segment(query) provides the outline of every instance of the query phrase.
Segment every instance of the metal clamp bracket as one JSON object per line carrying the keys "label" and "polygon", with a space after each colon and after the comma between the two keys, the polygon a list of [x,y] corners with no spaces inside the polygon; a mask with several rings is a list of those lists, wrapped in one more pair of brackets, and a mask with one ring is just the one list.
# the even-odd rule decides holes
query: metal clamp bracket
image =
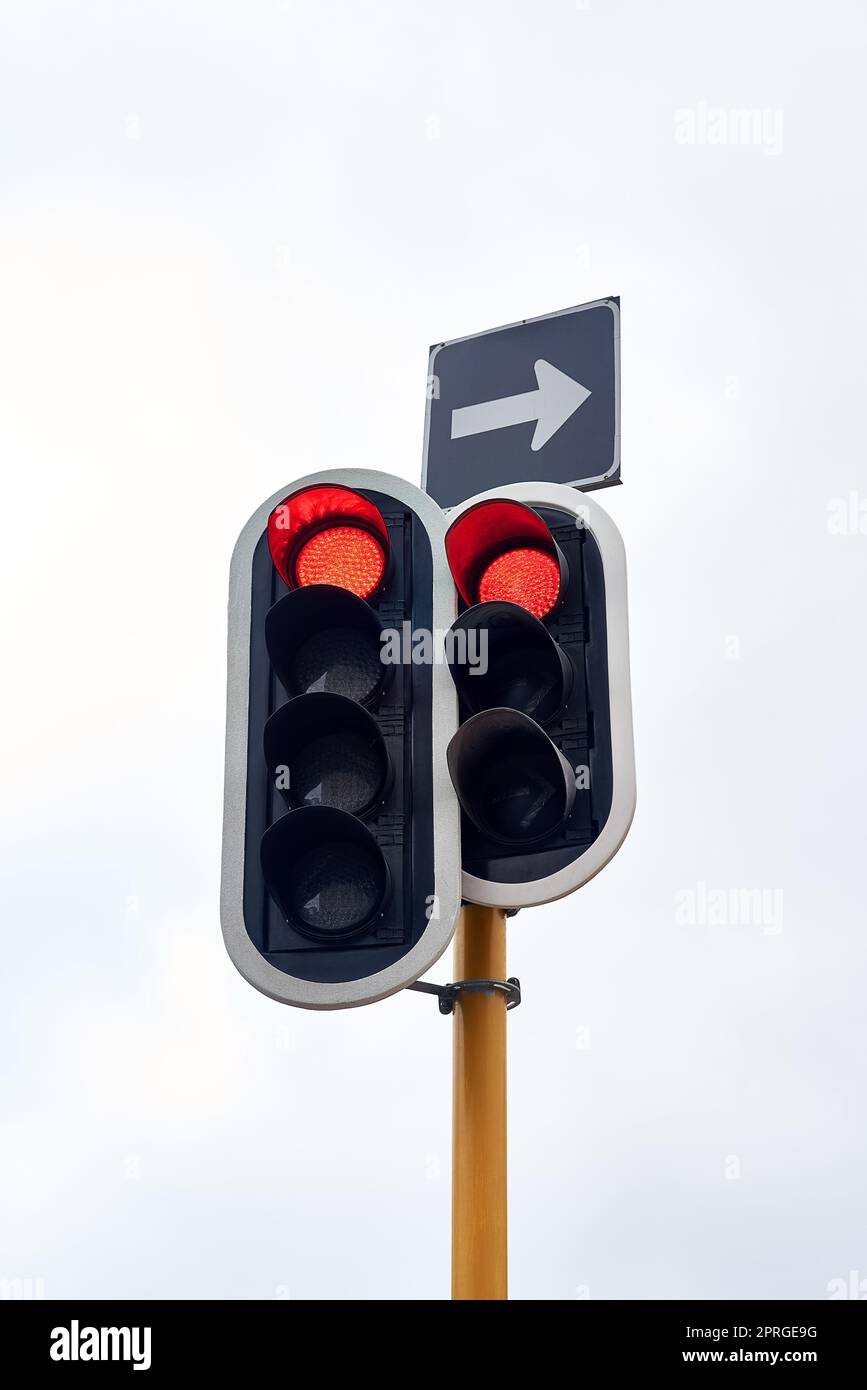
{"label": "metal clamp bracket", "polygon": [[507,1012],[521,1004],[521,992],[520,981],[515,977],[511,977],[506,981],[479,979],[467,980],[439,985],[431,982],[419,980],[406,986],[407,990],[434,995],[438,998],[439,1009],[442,1014],[447,1015],[453,1012],[456,999],[461,992],[492,993],[500,992],[507,996],[506,1005]]}

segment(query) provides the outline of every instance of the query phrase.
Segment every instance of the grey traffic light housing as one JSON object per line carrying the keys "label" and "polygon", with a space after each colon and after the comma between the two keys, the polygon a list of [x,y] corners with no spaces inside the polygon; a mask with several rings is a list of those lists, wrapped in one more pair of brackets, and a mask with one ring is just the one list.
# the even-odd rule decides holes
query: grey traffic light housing
{"label": "grey traffic light housing", "polygon": [[[466,606],[453,627],[485,628],[485,611],[490,613],[487,672],[452,668],[460,699],[461,728],[449,749],[449,761],[462,804],[462,896],[468,901],[505,908],[525,908],[564,897],[594,876],[618,851],[632,822],[636,798],[629,661],[625,548],[614,521],[594,499],[560,483],[521,483],[481,493],[449,511],[447,543],[454,577]],[[486,564],[509,539],[528,546],[545,544],[561,570],[561,594],[555,606],[540,618],[511,611],[516,605],[493,601],[477,603],[472,568],[481,555]],[[551,536],[547,541],[531,520],[518,518],[511,532],[508,507],[491,511],[493,526],[486,526],[482,505],[518,503],[538,514]],[[475,539],[467,546],[465,517],[479,508]],[[483,555],[488,539],[495,547]],[[515,826],[527,829],[522,840]]]}
{"label": "grey traffic light housing", "polygon": [[[441,956],[453,934],[460,903],[459,808],[446,766],[446,749],[457,728],[457,698],[444,662],[411,660],[413,633],[429,631],[428,652],[455,617],[455,595],[444,551],[445,517],[424,492],[398,477],[367,470],[340,468],[301,478],[264,502],[245,525],[235,546],[230,571],[227,713],[221,901],[221,928],[229,955],[245,980],[273,999],[312,1010],[350,1007],[380,1000],[417,980]],[[269,546],[269,518],[285,505],[319,490],[349,492],[357,515],[345,519],[372,531],[388,556],[380,586],[366,598],[326,583],[293,588],[290,569],[277,570]],[[326,737],[347,739],[347,759],[317,764]],[[304,539],[327,529],[330,519],[305,502]],[[400,633],[402,661],[382,663],[382,633]],[[336,789],[342,804],[329,803],[329,789]]]}

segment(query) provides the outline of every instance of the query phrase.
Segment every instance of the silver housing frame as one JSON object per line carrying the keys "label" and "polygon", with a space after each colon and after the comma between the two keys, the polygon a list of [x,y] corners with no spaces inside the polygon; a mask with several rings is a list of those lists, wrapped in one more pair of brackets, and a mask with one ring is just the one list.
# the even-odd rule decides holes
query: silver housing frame
{"label": "silver housing frame", "polygon": [[457,695],[446,664],[438,660],[433,664],[432,745],[434,828],[434,909],[419,940],[399,961],[363,979],[333,983],[309,982],[276,969],[256,948],[246,931],[243,908],[248,729],[252,557],[273,509],[291,492],[323,482],[386,493],[413,510],[429,533],[433,564],[433,628],[446,631],[456,616],[456,597],[443,546],[447,520],[439,506],[411,482],[382,472],[362,469],[332,469],[311,474],[285,485],[254,512],[240,533],[231,559],[228,616],[228,666],[221,894],[220,916],[225,946],[236,968],[251,985],[276,1001],[311,1009],[333,1009],[358,1006],[378,1001],[414,982],[434,964],[452,939],[460,906],[460,827],[458,803],[446,767],[446,748],[458,725]]}
{"label": "silver housing frame", "polygon": [[507,497],[535,508],[556,508],[573,517],[595,538],[602,558],[605,592],[612,756],[613,794],[608,817],[594,844],[571,865],[551,875],[523,884],[501,884],[462,872],[462,895],[467,901],[503,908],[523,908],[554,901],[576,890],[602,869],[620,848],[632,823],[636,802],[636,792],[628,633],[626,561],[624,542],[614,521],[592,497],[564,484],[538,482],[514,484],[480,493],[448,511],[448,524],[480,502]]}

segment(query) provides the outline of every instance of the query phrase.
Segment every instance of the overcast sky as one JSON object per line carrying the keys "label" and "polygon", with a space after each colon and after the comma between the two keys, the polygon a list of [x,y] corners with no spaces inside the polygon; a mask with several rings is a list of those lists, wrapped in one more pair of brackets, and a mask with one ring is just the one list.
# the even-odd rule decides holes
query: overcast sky
{"label": "overcast sky", "polygon": [[[279,1006],[245,985],[223,950],[218,913],[228,561],[240,525],[273,491],[318,468],[360,464],[419,480],[428,344],[603,296],[622,295],[623,486],[597,495],[623,531],[628,557],[639,810],[621,854],[580,893],[509,923],[509,968],[524,984],[524,1005],[509,1017],[511,1290],[519,1298],[826,1297],[831,1280],[867,1277],[864,756],[867,487],[863,428],[867,327],[862,4],[609,0],[160,3],[6,1],[0,50],[0,423],[4,769],[2,781],[3,966],[0,977],[0,1280],[41,1280],[46,1296],[437,1298],[449,1293],[450,1027],[429,999],[407,993],[365,1009],[318,1015]],[[763,911],[740,921],[738,889],[764,889]]]}

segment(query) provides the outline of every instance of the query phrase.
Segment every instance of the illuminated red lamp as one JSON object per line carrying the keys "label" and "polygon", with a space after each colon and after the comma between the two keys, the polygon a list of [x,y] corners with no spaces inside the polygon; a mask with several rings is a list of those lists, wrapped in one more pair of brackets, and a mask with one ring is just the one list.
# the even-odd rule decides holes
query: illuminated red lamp
{"label": "illuminated red lamp", "polygon": [[478,504],[457,518],[447,531],[445,544],[450,569],[461,596],[468,605],[498,600],[519,604],[540,619],[548,615],[558,603],[569,578],[566,561],[544,520],[530,507],[509,499],[493,499]]}
{"label": "illuminated red lamp", "polygon": [[343,485],[319,484],[290,495],[271,512],[268,524],[269,548],[274,565],[290,589],[326,584],[346,589],[366,600],[379,588],[385,573],[389,548],[387,528],[379,511],[372,502]]}

